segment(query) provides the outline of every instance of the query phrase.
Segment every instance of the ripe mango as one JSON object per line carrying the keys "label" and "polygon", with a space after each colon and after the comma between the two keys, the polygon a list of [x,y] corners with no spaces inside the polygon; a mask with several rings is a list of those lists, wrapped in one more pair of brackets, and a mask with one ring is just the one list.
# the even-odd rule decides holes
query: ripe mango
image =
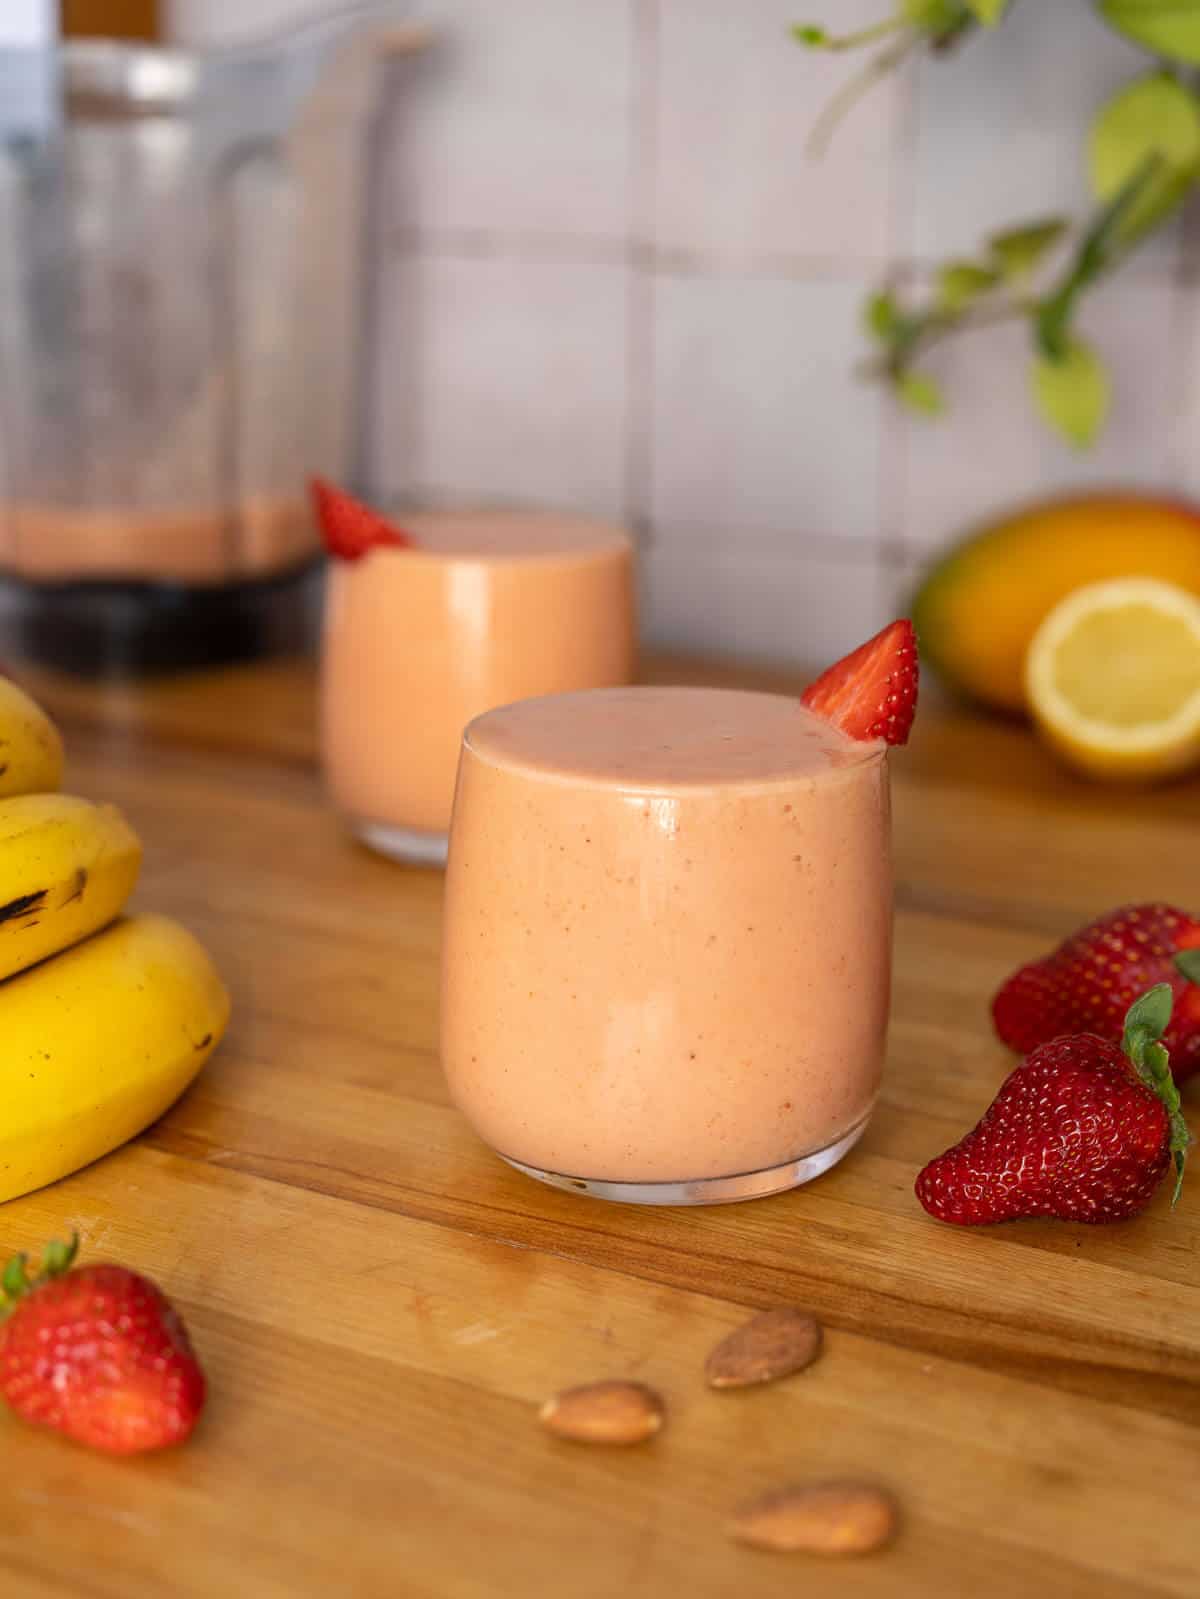
{"label": "ripe mango", "polygon": [[1149,576],[1171,581],[1200,596],[1200,511],[1183,503],[1128,494],[1100,493],[1034,504],[978,530],[937,562],[924,578],[910,609],[919,637],[922,656],[951,687],[994,708],[1012,712],[1025,711],[1023,667],[1028,646],[1041,621],[1061,598],[1082,585],[1122,576]]}

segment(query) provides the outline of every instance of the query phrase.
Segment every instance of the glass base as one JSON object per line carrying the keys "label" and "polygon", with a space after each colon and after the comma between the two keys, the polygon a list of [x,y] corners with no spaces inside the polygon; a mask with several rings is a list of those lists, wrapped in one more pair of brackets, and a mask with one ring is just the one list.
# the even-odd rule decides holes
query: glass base
{"label": "glass base", "polygon": [[350,817],[349,824],[352,833],[367,847],[393,860],[409,864],[433,867],[444,867],[446,863],[448,839],[446,833],[435,833]]}
{"label": "glass base", "polygon": [[550,1186],[618,1203],[672,1206],[695,1206],[725,1204],[765,1197],[784,1192],[812,1181],[834,1167],[862,1137],[870,1117],[866,1117],[837,1141],[820,1150],[769,1169],[730,1176],[671,1182],[630,1182],[583,1179],[535,1168],[509,1157],[501,1156],[511,1167]]}

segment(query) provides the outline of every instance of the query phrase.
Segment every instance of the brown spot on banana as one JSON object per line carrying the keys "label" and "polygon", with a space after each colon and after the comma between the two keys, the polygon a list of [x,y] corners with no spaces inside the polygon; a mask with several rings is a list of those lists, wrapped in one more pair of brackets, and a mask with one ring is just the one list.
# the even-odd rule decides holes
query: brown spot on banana
{"label": "brown spot on banana", "polygon": [[20,896],[0,906],[0,925],[10,921],[23,919],[33,912],[41,910],[44,906],[48,890],[42,890]]}
{"label": "brown spot on banana", "polygon": [[61,903],[64,906],[82,899],[89,880],[88,872],[86,868],[81,867],[76,870],[71,890]]}

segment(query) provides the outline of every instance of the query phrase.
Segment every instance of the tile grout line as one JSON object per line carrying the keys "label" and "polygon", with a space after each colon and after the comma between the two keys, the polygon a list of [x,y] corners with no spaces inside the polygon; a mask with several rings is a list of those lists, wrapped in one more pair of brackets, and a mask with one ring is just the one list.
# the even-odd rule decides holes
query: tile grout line
{"label": "tile grout line", "polygon": [[687,522],[673,524],[671,531],[658,530],[653,547],[657,553],[684,552],[697,562],[721,566],[739,565],[750,562],[787,567],[815,560],[852,567],[879,566],[878,541],[870,537],[754,531],[743,528],[736,546],[731,546],[726,526]]}
{"label": "tile grout line", "polygon": [[388,231],[383,241],[389,251],[411,251],[462,259],[506,259],[518,262],[562,262],[575,265],[619,265],[634,255],[642,267],[660,276],[816,281],[837,280],[869,270],[882,272],[890,268],[922,270],[931,264],[899,254],[871,255],[850,253],[835,255],[743,249],[722,250],[658,244],[633,228],[622,238],[544,229],[479,228],[404,224]]}
{"label": "tile grout line", "polygon": [[1197,397],[1197,383],[1194,375],[1200,340],[1200,288],[1189,260],[1191,249],[1200,243],[1200,217],[1186,212],[1182,217],[1172,280],[1173,290],[1169,318],[1175,358],[1171,375],[1172,416],[1183,419],[1184,427],[1178,425],[1170,431],[1165,457],[1166,472],[1171,485],[1181,491],[1188,482],[1187,465],[1189,454],[1183,437],[1187,422],[1194,415]]}
{"label": "tile grout line", "polygon": [[655,231],[657,195],[657,128],[660,28],[659,0],[629,0],[631,30],[631,77],[627,228],[624,256],[627,274],[626,304],[624,484],[625,516],[642,551],[653,542],[651,509],[655,445],[654,395],[656,286],[642,237]]}
{"label": "tile grout line", "polygon": [[[918,67],[911,61],[901,68],[896,81],[891,130],[891,165],[888,190],[888,234],[891,262],[889,270],[893,276],[910,271],[915,212],[916,156],[919,133]],[[910,553],[908,531],[908,426],[894,400],[881,388],[880,448],[878,469],[881,516],[881,564],[894,586]]]}

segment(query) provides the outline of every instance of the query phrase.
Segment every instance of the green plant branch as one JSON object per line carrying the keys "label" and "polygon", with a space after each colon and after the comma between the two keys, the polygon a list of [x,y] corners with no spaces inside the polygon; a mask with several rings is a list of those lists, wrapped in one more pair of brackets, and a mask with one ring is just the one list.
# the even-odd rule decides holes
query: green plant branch
{"label": "green plant branch", "polygon": [[910,32],[908,36],[874,57],[864,70],[851,77],[828,101],[813,124],[806,141],[805,152],[811,158],[818,159],[826,154],[836,129],[853,108],[878,83],[899,67],[906,58],[915,51],[920,41],[919,34]]}
{"label": "green plant branch", "polygon": [[[928,415],[944,409],[936,381],[913,364],[953,336],[1023,319],[1030,327],[1034,352],[1029,373],[1033,400],[1045,420],[1073,446],[1088,445],[1105,423],[1112,384],[1101,357],[1074,330],[1084,297],[1168,220],[1200,182],[1200,0],[1175,0],[1155,7],[1144,0],[1095,0],[1096,9],[1108,25],[1150,53],[1146,68],[1104,101],[1089,123],[1085,161],[1098,208],[1075,232],[1075,242],[1065,261],[1033,288],[1034,274],[1068,228],[1063,219],[1049,219],[991,236],[981,259],[950,261],[935,269],[929,292],[905,304],[893,287],[872,295],[865,310],[877,351],[856,370],[891,385],[899,399]],[[812,48],[841,51],[883,43],[862,71],[843,84],[819,115],[806,142],[811,154],[823,154],[843,117],[866,93],[920,48],[941,55],[969,32],[987,33],[1004,21],[1010,0],[893,0],[891,13],[878,23],[837,37],[814,25],[796,26],[793,36]]]}
{"label": "green plant branch", "polygon": [[918,358],[947,339],[958,334],[967,334],[994,326],[1025,319],[1036,309],[1037,301],[1023,298],[994,305],[984,305],[971,310],[951,314],[931,310],[923,317],[914,319],[914,332],[903,340],[899,349],[859,364],[856,375],[870,379],[894,379],[903,375]]}
{"label": "green plant branch", "polygon": [[1160,155],[1153,153],[1143,160],[1113,197],[1098,213],[1082,237],[1080,244],[1059,285],[1037,308],[1035,334],[1039,348],[1051,360],[1062,359],[1066,352],[1070,326],[1082,294],[1124,260],[1149,234],[1144,233],[1130,237],[1123,234],[1123,228],[1134,208],[1163,170],[1164,163]]}
{"label": "green plant branch", "polygon": [[897,0],[894,11],[876,23],[843,35],[831,34],[817,24],[795,24],[790,33],[796,41],[812,49],[835,53],[850,51],[900,35],[900,39],[874,56],[863,70],[840,88],[818,117],[806,144],[809,155],[822,156],[843,117],[871,88],[893,72],[923,43],[933,51],[944,52],[980,24],[967,0]]}
{"label": "green plant branch", "polygon": [[898,13],[865,28],[843,35],[829,35],[822,29],[812,25],[798,24],[792,27],[792,36],[800,43],[832,52],[843,52],[873,43],[896,32],[911,27],[904,14]]}

